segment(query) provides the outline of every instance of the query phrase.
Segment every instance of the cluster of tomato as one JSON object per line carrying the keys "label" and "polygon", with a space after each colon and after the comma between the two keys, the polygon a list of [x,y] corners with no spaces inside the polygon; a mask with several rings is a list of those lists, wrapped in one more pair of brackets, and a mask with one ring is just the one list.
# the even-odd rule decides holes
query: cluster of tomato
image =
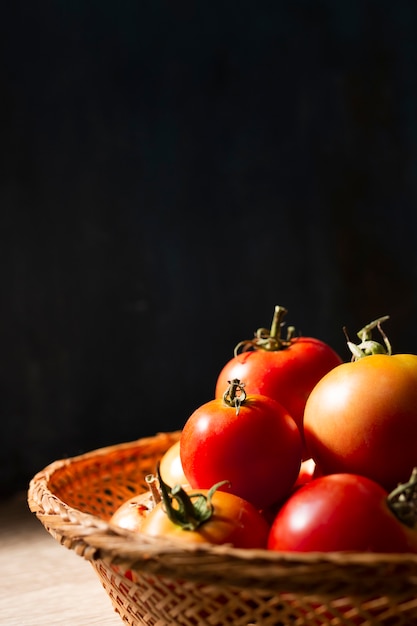
{"label": "cluster of tomato", "polygon": [[[276,306],[271,329],[260,328],[252,339],[237,345],[235,354],[219,374],[213,399],[197,408],[185,423],[178,442],[163,457],[154,477],[157,488],[126,503],[114,514],[112,521],[125,527],[154,535],[176,537],[196,542],[225,543],[241,548],[300,551],[333,551],[417,552],[417,354],[393,354],[381,324],[387,317],[372,322],[358,333],[359,343],[347,342],[353,357],[347,363],[327,344],[315,338],[296,336],[292,326],[282,338],[284,308]],[[372,332],[379,329],[383,343],[372,340]]]}

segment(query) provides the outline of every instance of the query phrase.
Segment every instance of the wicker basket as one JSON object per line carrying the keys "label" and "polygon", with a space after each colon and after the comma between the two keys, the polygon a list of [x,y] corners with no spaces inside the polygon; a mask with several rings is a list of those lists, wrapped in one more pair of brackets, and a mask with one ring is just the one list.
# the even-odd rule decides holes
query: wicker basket
{"label": "wicker basket", "polygon": [[121,619],[131,626],[145,625],[160,626],[171,624],[191,626],[253,625],[266,626],[370,625],[377,624],[412,626],[417,623],[417,556],[407,555],[324,553],[293,554],[269,552],[265,550],[239,550],[224,546],[193,545],[181,547],[169,541],[147,537],[111,526],[107,521],[118,506],[133,495],[147,489],[144,476],[155,471],[156,461],[180,437],[177,433],[166,433],[94,451],[72,458],[56,461],[37,474],[29,484],[28,505],[50,534],[60,543],[91,562]]}

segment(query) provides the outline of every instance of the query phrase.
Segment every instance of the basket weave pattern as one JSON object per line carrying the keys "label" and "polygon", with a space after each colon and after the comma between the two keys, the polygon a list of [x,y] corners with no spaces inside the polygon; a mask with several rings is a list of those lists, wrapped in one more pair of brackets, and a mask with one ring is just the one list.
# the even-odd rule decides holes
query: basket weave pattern
{"label": "basket weave pattern", "polygon": [[122,502],[147,489],[145,477],[155,471],[156,464],[163,454],[179,438],[179,432],[158,435],[93,451],[77,457],[56,461],[37,474],[29,484],[28,505],[49,533],[60,543],[91,562],[115,609],[125,623],[131,626],[199,625],[216,626],[280,626],[361,625],[384,624],[388,626],[411,626],[417,623],[417,555],[319,553],[297,554],[269,552],[265,550],[239,550],[225,546],[189,545],[132,533],[109,524],[110,517]]}

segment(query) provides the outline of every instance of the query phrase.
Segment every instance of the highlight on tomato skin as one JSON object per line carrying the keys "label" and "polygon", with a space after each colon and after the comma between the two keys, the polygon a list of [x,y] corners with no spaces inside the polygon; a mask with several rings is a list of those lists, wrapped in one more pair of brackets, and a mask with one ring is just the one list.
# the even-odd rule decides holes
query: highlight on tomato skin
{"label": "highlight on tomato skin", "polygon": [[320,471],[317,467],[316,463],[313,458],[309,457],[309,458],[302,461],[297,479],[294,485],[295,488],[305,484],[309,482],[320,475]]}
{"label": "highlight on tomato skin", "polygon": [[[231,492],[250,502],[258,509],[264,508],[289,494],[298,476],[302,460],[303,446],[299,430],[294,421],[285,408],[268,396],[248,395],[239,404],[239,410],[233,405],[228,404],[222,399],[214,399],[198,407],[188,419],[183,427],[180,438],[180,453],[183,470],[190,485],[194,488],[207,488],[224,479],[229,480]],[[242,386],[243,381],[232,381],[230,387],[236,384]]]}
{"label": "highlight on tomato skin", "polygon": [[180,455],[180,441],[178,440],[164,453],[160,461],[160,473],[165,483],[172,487],[178,484],[183,486],[187,486],[188,482],[183,470]]}

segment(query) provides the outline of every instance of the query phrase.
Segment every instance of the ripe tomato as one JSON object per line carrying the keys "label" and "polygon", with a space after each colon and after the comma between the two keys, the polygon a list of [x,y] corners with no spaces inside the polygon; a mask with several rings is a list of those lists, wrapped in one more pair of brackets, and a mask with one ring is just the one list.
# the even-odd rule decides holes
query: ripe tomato
{"label": "ripe tomato", "polygon": [[188,482],[183,471],[180,455],[180,441],[177,441],[168,449],[162,457],[160,463],[160,473],[165,483],[172,487],[178,484],[184,486],[188,484]]}
{"label": "ripe tomato", "polygon": [[322,473],[350,472],[364,475],[377,481],[388,490],[407,479],[417,461],[417,356],[406,354],[391,355],[385,354],[375,354],[337,367],[323,377],[312,391],[307,401],[304,416],[304,434],[307,447]]}
{"label": "ripe tomato", "polygon": [[304,552],[319,551],[325,552],[332,551],[413,552],[417,552],[417,533],[401,521],[389,506],[388,492],[377,483],[365,477],[352,474],[334,474],[317,478],[296,490],[279,510],[271,526],[267,547],[271,550]]}
{"label": "ripe tomato", "polygon": [[[288,312],[282,307],[276,306],[271,331],[264,329],[258,329],[255,339],[238,345],[235,350],[235,355],[223,368],[217,378],[215,389],[215,398],[221,398],[230,380],[239,379],[245,382],[245,388],[248,394],[259,394],[268,396],[276,400],[286,408],[297,424],[302,432],[303,414],[306,401],[315,384],[330,370],[343,362],[341,357],[328,345],[318,339],[309,337],[291,337],[294,329],[290,329],[289,337],[286,341],[281,338],[282,317]],[[238,349],[242,344],[244,351],[239,353]]]}
{"label": "ripe tomato", "polygon": [[[167,505],[165,500],[156,505],[146,518],[140,530],[144,533],[153,536],[163,536],[172,539],[196,543],[229,544],[237,548],[266,548],[269,527],[263,516],[253,505],[234,494],[218,490],[194,490],[181,490],[192,500],[199,498],[198,506],[201,506],[201,498],[209,498],[210,515],[207,519],[197,524],[195,528],[186,529],[167,515]],[[181,507],[176,507],[176,512]]]}
{"label": "ripe tomato", "polygon": [[[183,469],[189,483],[194,488],[207,488],[223,479],[230,482],[230,490],[235,494],[249,501],[260,509],[286,496],[290,491],[299,473],[302,455],[302,440],[297,426],[287,410],[271,398],[259,395],[251,395],[239,400],[239,404],[235,407],[233,390],[228,396],[227,392],[224,399],[214,399],[197,408],[184,425],[180,438],[180,454]],[[228,389],[239,389],[241,394],[243,385],[238,381],[233,381]]]}

